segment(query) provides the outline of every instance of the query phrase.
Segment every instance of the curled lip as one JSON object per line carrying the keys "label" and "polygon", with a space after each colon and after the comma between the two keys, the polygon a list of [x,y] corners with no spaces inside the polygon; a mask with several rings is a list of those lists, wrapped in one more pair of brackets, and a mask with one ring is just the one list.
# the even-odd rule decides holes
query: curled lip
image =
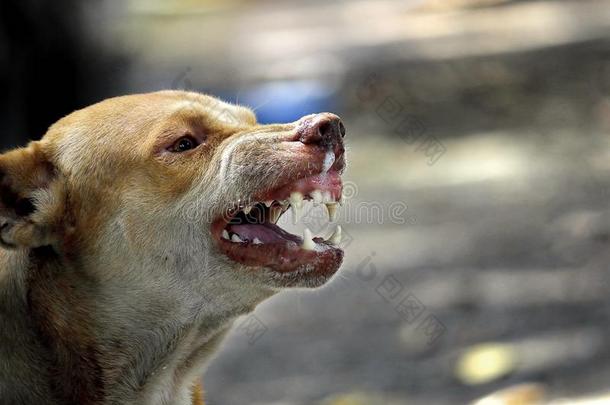
{"label": "curled lip", "polygon": [[328,240],[318,237],[312,237],[306,233],[301,237],[287,232],[275,224],[278,218],[290,208],[294,211],[300,209],[304,200],[328,205],[330,214],[341,199],[342,183],[338,168],[342,170],[342,162],[335,162],[328,171],[287,181],[280,187],[256,194],[248,205],[235,206],[227,217],[217,219],[212,224],[212,234],[221,252],[234,261],[247,266],[256,267],[263,267],[280,274],[299,273],[303,278],[316,277],[329,278],[338,270],[343,260],[344,252],[337,246],[341,228]]}

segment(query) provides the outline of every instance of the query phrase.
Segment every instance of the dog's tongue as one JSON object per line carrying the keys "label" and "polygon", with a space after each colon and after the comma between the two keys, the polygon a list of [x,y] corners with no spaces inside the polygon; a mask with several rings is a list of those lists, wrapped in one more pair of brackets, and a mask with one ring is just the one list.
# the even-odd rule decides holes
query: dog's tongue
{"label": "dog's tongue", "polygon": [[298,244],[301,244],[301,238],[285,231],[275,224],[267,223],[262,224],[251,224],[231,225],[227,227],[228,231],[239,235],[242,240],[252,241],[257,237],[263,244],[280,243],[278,242],[284,243],[288,241],[292,241]]}

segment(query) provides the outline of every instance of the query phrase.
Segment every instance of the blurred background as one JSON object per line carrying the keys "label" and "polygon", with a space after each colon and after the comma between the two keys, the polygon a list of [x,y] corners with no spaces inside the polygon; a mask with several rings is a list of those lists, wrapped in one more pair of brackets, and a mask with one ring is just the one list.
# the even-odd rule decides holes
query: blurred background
{"label": "blurred background", "polygon": [[[610,274],[608,270],[610,231],[610,0],[359,0],[321,1],[171,0],[43,1],[25,0],[0,3],[1,145],[6,149],[41,137],[50,124],[73,110],[111,96],[173,88],[210,93],[254,108],[261,122],[291,121],[311,112],[332,111],[341,115],[348,129],[349,167],[346,177],[346,201],[337,221],[343,225],[346,264],[334,281],[322,290],[286,292],[261,305],[253,315],[240,320],[205,376],[209,404],[341,405],[412,404],[528,404],[539,403],[610,404]],[[302,222],[319,235],[330,234],[321,212],[310,210]]]}

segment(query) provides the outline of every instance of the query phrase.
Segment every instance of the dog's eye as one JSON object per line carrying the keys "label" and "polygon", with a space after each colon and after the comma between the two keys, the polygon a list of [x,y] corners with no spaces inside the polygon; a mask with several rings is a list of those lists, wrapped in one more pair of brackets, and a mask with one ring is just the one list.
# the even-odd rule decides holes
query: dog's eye
{"label": "dog's eye", "polygon": [[198,146],[196,140],[190,136],[186,136],[181,138],[172,146],[171,151],[174,152],[179,153],[194,149]]}

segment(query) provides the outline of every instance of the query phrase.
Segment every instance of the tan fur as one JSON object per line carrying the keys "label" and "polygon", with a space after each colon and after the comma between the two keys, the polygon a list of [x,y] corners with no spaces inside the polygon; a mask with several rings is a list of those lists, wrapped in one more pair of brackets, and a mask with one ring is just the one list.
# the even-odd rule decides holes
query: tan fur
{"label": "tan fur", "polygon": [[[207,359],[221,341],[235,318],[253,310],[256,305],[283,287],[284,279],[265,269],[253,269],[234,263],[214,249],[209,230],[210,221],[232,202],[249,196],[256,190],[274,188],[283,177],[309,171],[308,156],[301,156],[284,139],[295,132],[298,123],[260,126],[250,110],[195,93],[168,91],[114,98],[73,113],[53,125],[42,140],[0,156],[0,216],[2,220],[1,241],[6,250],[0,251],[0,403],[90,404],[203,404],[203,394],[198,384],[192,392],[193,382],[198,381]],[[202,147],[180,154],[166,153],[166,149],[186,133],[205,141]]]}

